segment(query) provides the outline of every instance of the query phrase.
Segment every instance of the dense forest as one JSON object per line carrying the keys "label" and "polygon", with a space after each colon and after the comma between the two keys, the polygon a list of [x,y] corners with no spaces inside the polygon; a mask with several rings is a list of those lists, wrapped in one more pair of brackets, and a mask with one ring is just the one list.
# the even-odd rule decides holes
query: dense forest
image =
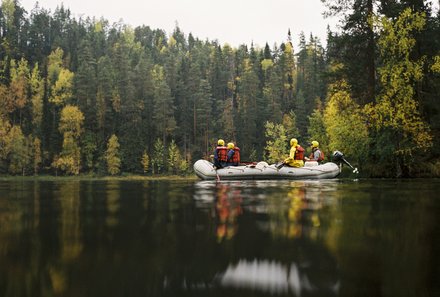
{"label": "dense forest", "polygon": [[53,13],[37,5],[28,13],[17,0],[2,0],[0,11],[0,174],[22,175],[65,174],[186,173],[191,171],[192,163],[200,158],[208,158],[220,137],[241,147],[243,161],[278,161],[288,154],[288,140],[294,136],[304,148],[312,140],[317,140],[328,158],[332,150],[339,149],[368,176],[440,176],[440,15],[432,10],[430,1],[414,0],[322,0],[328,14],[339,17],[340,27],[335,33],[329,30],[325,47],[313,34],[292,36],[286,27],[286,40],[262,48],[244,44],[235,48],[214,40],[201,40],[191,34],[186,35],[177,25],[172,33],[144,26],[134,28],[122,23],[110,24],[107,20],[88,17],[76,19],[62,4]]}

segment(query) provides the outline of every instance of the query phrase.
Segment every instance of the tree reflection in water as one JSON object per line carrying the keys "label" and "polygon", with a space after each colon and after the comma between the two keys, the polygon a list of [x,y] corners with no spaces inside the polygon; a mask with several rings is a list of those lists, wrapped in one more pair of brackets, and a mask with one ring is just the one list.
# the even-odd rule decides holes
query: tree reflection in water
{"label": "tree reflection in water", "polygon": [[[237,249],[225,268],[217,273],[211,285],[226,288],[245,289],[273,294],[293,294],[297,296],[304,294],[315,294],[329,296],[338,296],[339,282],[336,261],[321,239],[325,237],[319,213],[322,209],[331,206],[331,199],[326,199],[325,192],[332,189],[332,183],[322,183],[299,181],[292,182],[280,181],[249,181],[245,182],[201,182],[197,184],[194,198],[203,207],[214,204],[217,227],[216,236],[220,245],[223,238],[231,239],[235,235],[234,243]],[[251,246],[254,241],[258,246]],[[230,234],[227,230],[234,230]]]}

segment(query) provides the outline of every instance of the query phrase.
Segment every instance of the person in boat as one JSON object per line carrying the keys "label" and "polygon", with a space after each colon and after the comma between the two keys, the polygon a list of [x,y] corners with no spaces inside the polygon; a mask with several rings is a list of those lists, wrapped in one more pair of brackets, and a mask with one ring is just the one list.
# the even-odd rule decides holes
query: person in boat
{"label": "person in boat", "polygon": [[225,165],[227,161],[227,148],[223,139],[219,139],[217,143],[217,146],[214,151],[214,157],[213,155],[214,162],[214,166],[218,169],[223,168]]}
{"label": "person in boat", "polygon": [[309,157],[305,157],[305,160],[308,161],[317,161],[318,163],[322,163],[320,162],[324,161],[324,154],[319,148],[319,142],[315,141],[312,141],[311,144],[312,151]]}
{"label": "person in boat", "polygon": [[231,142],[227,144],[227,157],[226,166],[239,166],[240,162],[240,149]]}
{"label": "person in boat", "polygon": [[284,160],[283,164],[284,164],[291,167],[300,167],[304,166],[304,148],[303,148],[299,145],[297,139],[293,137],[290,141],[291,150],[290,148],[290,150],[289,157]]}

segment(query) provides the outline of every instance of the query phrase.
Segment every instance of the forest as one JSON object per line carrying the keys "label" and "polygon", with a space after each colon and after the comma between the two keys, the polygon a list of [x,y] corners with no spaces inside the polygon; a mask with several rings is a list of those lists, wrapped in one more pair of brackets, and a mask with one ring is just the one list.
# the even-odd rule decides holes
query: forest
{"label": "forest", "polygon": [[73,17],[71,11],[61,5],[52,12],[36,4],[32,11],[26,11],[17,0],[2,0],[0,11],[0,175],[52,175],[189,174],[196,159],[210,157],[219,137],[240,147],[243,161],[259,161],[278,162],[288,155],[289,138],[295,137],[308,150],[310,141],[317,140],[329,161],[333,150],[341,150],[366,177],[415,177],[440,176],[440,13],[431,8],[431,1],[413,0],[322,0],[327,14],[338,17],[341,26],[333,33],[329,28],[325,45],[311,33],[293,36],[286,27],[286,39],[277,44],[260,46],[242,44],[236,48],[213,40],[202,40],[181,30],[177,25],[171,34],[145,25],[133,28],[121,22],[110,24],[105,18]]}

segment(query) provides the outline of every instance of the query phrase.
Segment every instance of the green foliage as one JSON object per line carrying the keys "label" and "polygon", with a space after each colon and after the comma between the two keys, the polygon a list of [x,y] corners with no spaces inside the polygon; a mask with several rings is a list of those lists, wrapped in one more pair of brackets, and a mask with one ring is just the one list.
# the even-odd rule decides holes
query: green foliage
{"label": "green foliage", "polygon": [[12,99],[14,103],[14,107],[19,110],[24,108],[28,100],[29,73],[28,62],[22,58],[17,65],[16,61],[14,60],[11,61],[11,75],[10,90],[10,94],[13,98]]}
{"label": "green foliage", "polygon": [[185,159],[183,159],[181,153],[174,140],[172,140],[169,146],[168,151],[168,158],[167,162],[168,172],[174,174],[183,174],[187,172],[188,170],[188,161],[187,163]]}
{"label": "green foliage", "polygon": [[18,126],[13,126],[10,131],[9,134],[10,139],[8,151],[9,151],[9,158],[10,162],[9,167],[9,173],[14,174],[20,174],[25,175],[25,168],[28,164],[30,160],[30,151],[25,138],[20,127]]}
{"label": "green foliage", "polygon": [[83,129],[84,116],[77,106],[67,105],[62,109],[61,114],[59,129],[60,133],[71,135],[74,139],[78,140],[82,133]]}
{"label": "green foliage", "polygon": [[84,156],[85,160],[85,166],[89,171],[93,171],[93,170],[95,166],[95,156],[97,152],[97,145],[96,141],[95,136],[93,133],[87,132],[84,137],[82,141],[82,152]]}
{"label": "green foliage", "polygon": [[41,140],[37,137],[35,137],[33,141],[33,148],[32,146],[33,154],[33,170],[34,175],[37,175],[40,170],[40,168],[42,161],[41,142]]}
{"label": "green foliage", "polygon": [[438,55],[434,57],[434,61],[432,65],[431,64],[431,69],[433,72],[440,73],[440,55]]}
{"label": "green foliage", "polygon": [[159,138],[155,140],[154,146],[153,153],[151,161],[153,174],[156,173],[162,173],[165,163],[164,156],[165,158],[165,147],[161,139]]}
{"label": "green foliage", "polygon": [[282,123],[286,131],[288,139],[289,138],[297,138],[297,139],[301,136],[297,127],[296,122],[296,115],[294,111],[290,111],[288,114],[284,114],[283,116]]}
{"label": "green foliage", "polygon": [[349,87],[346,81],[341,81],[330,86],[329,94],[327,100],[327,105],[324,111],[324,125],[329,139],[328,147],[330,151],[339,150],[351,158],[356,158],[359,163],[366,158],[369,142],[369,136],[365,117],[362,113],[362,109],[354,102],[350,95]]}
{"label": "green foliage", "polygon": [[174,106],[171,95],[171,91],[166,81],[164,72],[163,67],[156,64],[152,71],[152,75],[155,87],[154,88],[154,105],[153,118],[155,125],[158,134],[162,136],[162,141],[165,145],[166,137],[171,135],[176,128],[176,124],[174,116]]}
{"label": "green foliage", "polygon": [[[382,90],[374,103],[366,106],[365,110],[377,135],[382,135],[386,133],[389,137],[387,141],[392,144],[392,148],[388,153],[388,161],[397,158],[398,172],[405,169],[400,166],[409,167],[415,160],[411,156],[417,152],[425,150],[432,146],[432,137],[429,126],[423,119],[419,111],[419,107],[416,95],[416,84],[422,80],[425,61],[423,57],[417,60],[412,59],[411,54],[416,42],[414,34],[422,29],[426,23],[424,14],[405,9],[395,21],[384,17],[376,20],[375,24],[380,28],[381,34],[378,43],[383,65],[378,69]],[[379,149],[376,153],[381,154],[386,153]]]}
{"label": "green foliage", "polygon": [[119,156],[119,149],[120,147],[117,136],[113,134],[108,141],[107,145],[107,149],[104,157],[106,161],[107,165],[107,172],[111,175],[116,175],[120,173],[121,160]]}
{"label": "green foliage", "polygon": [[320,145],[319,144],[320,149],[326,153],[328,156],[330,152],[329,147],[329,140],[327,135],[323,112],[319,109],[315,109],[312,114],[308,117],[309,123],[307,132],[309,137],[308,142],[314,141],[314,140],[318,141]]}
{"label": "green foliage", "polygon": [[64,171],[68,174],[78,175],[81,167],[81,150],[79,142],[83,130],[84,114],[75,106],[67,105],[62,109],[60,121],[59,130],[63,135],[63,139],[62,150],[59,157],[55,161],[55,167]]}
{"label": "green foliage", "polygon": [[43,117],[43,110],[44,88],[44,81],[39,72],[38,62],[33,68],[30,78],[31,95],[32,111],[32,119],[33,129],[35,133],[41,134],[42,123]]}
{"label": "green foliage", "polygon": [[51,97],[49,98],[49,102],[53,103],[60,106],[68,104],[73,95],[72,91],[74,74],[68,70],[64,68],[60,70],[59,75],[55,83],[52,87],[51,93]]}
{"label": "green foliage", "polygon": [[285,156],[285,152],[287,148],[288,139],[287,138],[287,133],[285,127],[281,124],[275,124],[271,122],[266,122],[265,127],[265,133],[266,143],[265,150],[266,154],[264,159],[269,163],[275,163],[281,161]]}
{"label": "green foliage", "polygon": [[[43,8],[34,8],[27,18],[18,1],[2,1],[1,12],[2,41],[0,45],[0,171],[5,174],[8,170],[29,174],[46,170],[49,160],[54,160],[53,167],[69,174],[78,174],[81,163],[87,171],[105,173],[108,142],[112,135],[119,136],[114,162],[117,174],[121,171],[133,173],[145,171],[182,173],[188,171],[190,161],[208,155],[211,151],[210,144],[218,137],[236,142],[242,150],[243,159],[257,160],[264,157],[274,162],[281,160],[289,139],[295,136],[303,146],[307,140],[316,139],[324,150],[339,149],[348,155],[354,154],[365,163],[378,165],[374,172],[389,172],[397,166],[422,173],[414,165],[421,157],[435,161],[439,154],[440,116],[439,94],[440,50],[438,20],[423,1],[404,1],[352,0],[323,0],[331,13],[341,16],[341,29],[338,33],[328,32],[327,49],[323,48],[320,40],[311,34],[309,38],[301,33],[297,54],[290,34],[272,48],[242,45],[236,48],[210,40],[200,40],[191,34],[187,37],[178,27],[169,36],[161,29],[154,30],[145,26],[133,28],[121,23],[111,24],[107,20],[75,19],[63,8],[52,14]],[[17,157],[21,154],[19,147],[27,147],[27,155],[34,159],[21,164]],[[10,133],[13,126],[20,127],[23,138],[19,137],[16,128]],[[180,154],[167,155],[173,146]],[[279,147],[280,156],[267,147]],[[138,160],[145,155],[149,157],[149,162]],[[387,18],[373,18],[374,12]],[[404,11],[411,6],[416,12]],[[263,130],[271,135],[261,136]],[[69,110],[75,104],[77,111]],[[423,152],[433,144],[433,149]]]}

